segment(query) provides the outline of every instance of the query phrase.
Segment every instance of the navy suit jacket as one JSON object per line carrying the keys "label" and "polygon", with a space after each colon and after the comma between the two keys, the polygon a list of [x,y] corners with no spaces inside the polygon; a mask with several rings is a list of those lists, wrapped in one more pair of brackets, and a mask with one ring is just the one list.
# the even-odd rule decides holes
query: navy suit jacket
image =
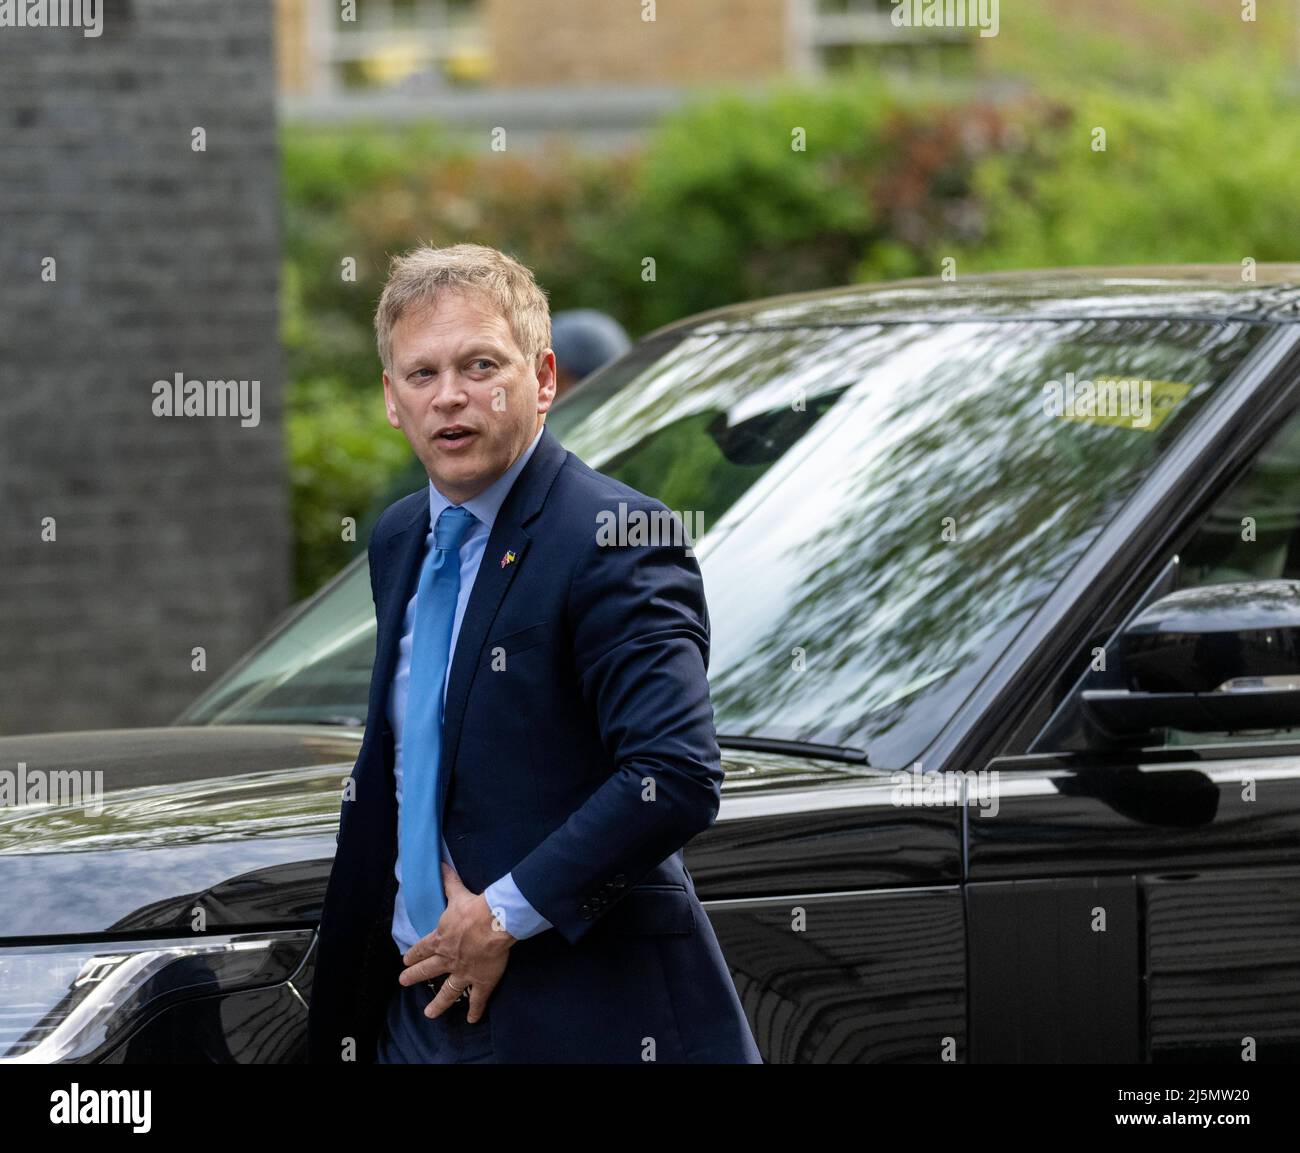
{"label": "navy suit jacket", "polygon": [[[443,831],[464,885],[477,893],[509,870],[524,897],[555,927],[516,943],[486,1009],[496,1061],[507,1062],[642,1062],[761,1062],[718,942],[683,862],[682,846],[716,819],[723,776],[707,679],[709,624],[700,570],[681,544],[598,545],[598,517],[639,510],[665,514],[665,505],[587,466],[547,430],[507,496],[488,540],[453,653],[444,720],[439,798]],[[338,844],[321,916],[308,1026],[310,1061],[370,1060],[403,964],[391,934],[397,818],[393,773],[393,738],[386,708],[405,606],[414,589],[429,513],[427,487],[392,504],[375,525],[368,550],[378,632],[365,735],[352,776],[356,798],[342,803]]]}

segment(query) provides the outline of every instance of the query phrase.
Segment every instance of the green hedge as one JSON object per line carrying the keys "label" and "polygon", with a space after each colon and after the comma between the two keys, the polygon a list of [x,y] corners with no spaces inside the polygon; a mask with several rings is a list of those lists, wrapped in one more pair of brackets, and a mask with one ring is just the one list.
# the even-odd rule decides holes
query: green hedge
{"label": "green hedge", "polygon": [[[1029,125],[1030,143],[1024,150],[986,157],[977,167],[974,181],[987,223],[986,235],[964,249],[970,269],[991,269],[1122,263],[1296,261],[1300,227],[1300,105],[1294,86],[1271,75],[1246,74],[1220,66],[1181,77],[1163,95],[1084,92],[1065,116],[1041,117]],[[1106,151],[1093,151],[1091,133],[1096,126],[1106,129]]]}

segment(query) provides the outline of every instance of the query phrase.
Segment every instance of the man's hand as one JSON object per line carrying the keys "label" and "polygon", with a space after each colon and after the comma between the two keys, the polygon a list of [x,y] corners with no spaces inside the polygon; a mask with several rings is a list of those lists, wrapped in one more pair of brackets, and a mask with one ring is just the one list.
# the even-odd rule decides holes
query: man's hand
{"label": "man's hand", "polygon": [[457,1001],[467,986],[471,997],[467,1021],[474,1024],[480,1019],[492,992],[500,980],[506,966],[509,948],[517,941],[497,921],[482,894],[473,894],[464,886],[454,868],[445,861],[441,863],[447,906],[436,929],[404,953],[403,961],[408,967],[399,975],[399,983],[409,985],[445,973],[450,974],[424,1012],[432,1020]]}

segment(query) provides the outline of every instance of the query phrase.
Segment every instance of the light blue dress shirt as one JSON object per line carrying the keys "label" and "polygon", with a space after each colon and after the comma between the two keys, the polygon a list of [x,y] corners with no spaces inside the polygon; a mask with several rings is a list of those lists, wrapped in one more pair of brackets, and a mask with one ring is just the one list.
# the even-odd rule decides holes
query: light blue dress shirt
{"label": "light blue dress shirt", "polygon": [[[536,448],[543,432],[539,430],[531,443],[505,473],[481,493],[460,505],[477,519],[465,535],[460,548],[460,588],[451,637],[450,654],[454,654],[464,613],[496,516],[517,477]],[[411,650],[416,611],[416,592],[406,605],[397,663],[388,700],[388,719],[394,734],[394,771],[399,820],[402,794],[402,736],[409,685]],[[553,926],[527,902],[508,873],[483,890],[488,904],[507,932],[521,940]],[[400,841],[395,871],[399,886],[395,900],[392,927],[393,940],[404,953],[421,938],[410,921],[402,895]],[[434,545],[434,526],[443,510],[453,504],[429,481],[430,520],[420,564]],[[443,858],[455,866],[444,836],[442,843]],[[449,658],[443,689],[445,703],[452,662]]]}

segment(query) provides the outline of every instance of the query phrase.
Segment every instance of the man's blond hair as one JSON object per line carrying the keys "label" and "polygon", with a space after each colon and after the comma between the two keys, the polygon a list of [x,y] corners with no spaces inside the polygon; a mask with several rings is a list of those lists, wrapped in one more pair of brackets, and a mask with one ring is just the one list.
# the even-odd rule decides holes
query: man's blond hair
{"label": "man's blond hair", "polygon": [[551,325],[546,292],[537,284],[530,270],[512,257],[492,247],[465,243],[439,248],[423,246],[394,257],[374,317],[379,356],[385,369],[391,371],[392,329],[403,316],[433,304],[446,291],[477,293],[504,317],[519,348],[531,362],[550,345]]}

